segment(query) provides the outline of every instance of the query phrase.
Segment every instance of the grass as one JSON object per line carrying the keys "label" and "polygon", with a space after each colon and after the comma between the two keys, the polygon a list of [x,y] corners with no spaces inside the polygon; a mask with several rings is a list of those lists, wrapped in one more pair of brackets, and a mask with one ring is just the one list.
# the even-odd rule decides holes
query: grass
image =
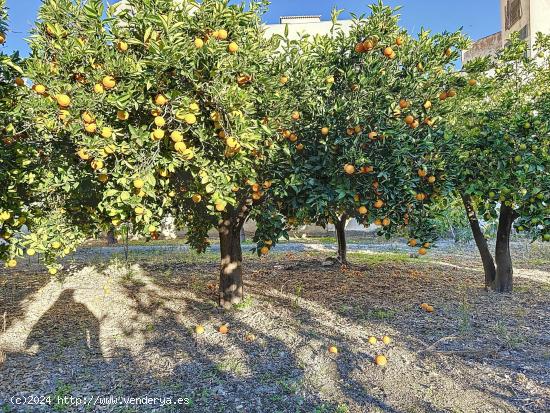
{"label": "grass", "polygon": [[394,262],[405,263],[418,263],[419,259],[415,258],[411,258],[407,253],[387,252],[375,253],[360,253],[348,252],[348,257],[350,261],[354,264],[361,265],[377,265]]}

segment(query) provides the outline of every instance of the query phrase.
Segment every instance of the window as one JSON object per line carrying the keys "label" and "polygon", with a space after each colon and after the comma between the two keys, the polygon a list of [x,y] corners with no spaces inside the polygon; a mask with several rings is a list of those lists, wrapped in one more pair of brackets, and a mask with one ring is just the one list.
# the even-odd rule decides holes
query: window
{"label": "window", "polygon": [[505,7],[505,27],[507,31],[518,21],[519,21],[522,16],[522,9],[521,0],[507,0],[507,4]]}
{"label": "window", "polygon": [[526,25],[519,31],[520,37],[523,41],[524,40],[528,38],[529,34],[529,29],[528,25]]}

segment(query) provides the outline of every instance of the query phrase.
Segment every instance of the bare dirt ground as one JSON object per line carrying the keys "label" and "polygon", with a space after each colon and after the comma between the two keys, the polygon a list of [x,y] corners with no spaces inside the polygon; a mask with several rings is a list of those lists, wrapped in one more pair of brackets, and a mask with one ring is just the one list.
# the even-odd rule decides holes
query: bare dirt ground
{"label": "bare dirt ground", "polygon": [[[351,253],[352,269],[320,265],[327,252],[274,253],[264,260],[245,255],[246,301],[236,309],[224,312],[216,308],[217,256],[155,251],[131,254],[129,269],[119,258],[81,252],[68,261],[61,278],[51,278],[33,261],[15,270],[0,270],[0,342],[0,411],[7,412],[298,412],[545,412],[550,411],[550,249],[538,243],[524,249],[515,247],[516,291],[511,296],[484,292],[479,260],[471,246],[442,251],[418,260],[405,253]],[[117,397],[158,397],[156,404],[138,405]],[[383,353],[389,361],[385,368],[375,365],[372,358]],[[418,307],[425,301],[436,309],[429,314]],[[222,323],[230,326],[227,336],[216,331]],[[205,326],[205,334],[197,335],[193,329],[198,323]],[[384,334],[393,339],[388,346],[379,341]],[[338,354],[328,353],[329,346],[338,346]],[[368,343],[370,335],[379,338],[375,345]],[[177,398],[186,398],[185,404],[175,405]]]}

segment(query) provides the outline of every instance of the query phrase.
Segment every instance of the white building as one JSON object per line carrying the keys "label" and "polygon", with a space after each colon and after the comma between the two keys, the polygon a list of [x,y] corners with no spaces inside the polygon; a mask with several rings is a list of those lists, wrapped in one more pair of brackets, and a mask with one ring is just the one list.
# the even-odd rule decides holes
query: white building
{"label": "white building", "polygon": [[[270,36],[275,35],[284,35],[286,27],[288,27],[288,34],[290,39],[295,40],[305,34],[312,36],[330,34],[333,26],[332,21],[322,21],[320,15],[315,15],[313,16],[284,16],[280,17],[280,23],[267,25],[266,35]],[[336,28],[337,30],[341,30],[347,33],[351,28],[352,24],[352,20],[338,20]]]}
{"label": "white building", "polygon": [[469,50],[463,52],[463,64],[476,57],[493,55],[505,45],[512,32],[519,32],[522,39],[526,40],[529,47],[529,54],[535,42],[537,32],[541,32],[546,34],[550,34],[550,0],[500,0],[501,31],[476,41]]}

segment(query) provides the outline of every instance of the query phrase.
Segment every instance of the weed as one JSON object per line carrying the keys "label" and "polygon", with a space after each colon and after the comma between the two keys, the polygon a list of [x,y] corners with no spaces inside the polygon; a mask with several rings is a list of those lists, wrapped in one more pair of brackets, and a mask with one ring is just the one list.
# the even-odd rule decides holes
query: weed
{"label": "weed", "polygon": [[299,283],[295,288],[294,294],[295,296],[292,303],[292,308],[295,309],[299,307],[299,302],[302,296],[303,290],[303,284]]}
{"label": "weed", "polygon": [[241,302],[233,305],[233,309],[239,311],[245,310],[246,309],[252,307],[252,306],[254,302],[253,298],[249,295],[247,295]]}

